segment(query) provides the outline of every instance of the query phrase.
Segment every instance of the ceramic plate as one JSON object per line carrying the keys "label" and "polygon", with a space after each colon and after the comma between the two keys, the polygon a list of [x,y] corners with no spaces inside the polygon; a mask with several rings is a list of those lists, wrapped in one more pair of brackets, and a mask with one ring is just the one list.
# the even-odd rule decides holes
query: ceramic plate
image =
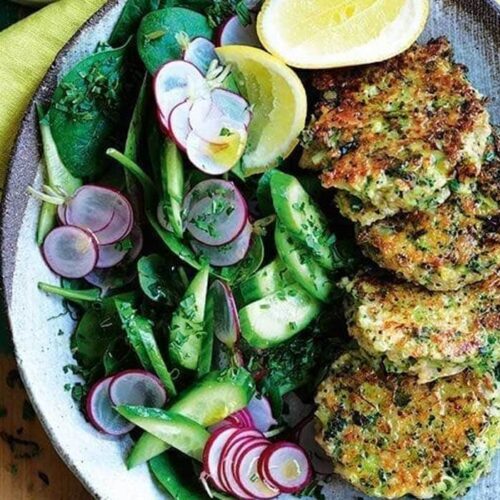
{"label": "ceramic plate", "polygon": [[[64,311],[59,299],[40,293],[36,285],[38,281],[57,283],[58,279],[50,273],[43,261],[34,239],[39,207],[38,203],[26,195],[28,185],[40,185],[39,163],[40,159],[38,136],[33,104],[25,115],[14,149],[4,196],[1,250],[3,283],[15,350],[20,371],[34,406],[58,453],[95,498],[114,500],[155,500],[165,497],[154,484],[145,465],[128,472],[124,465],[124,458],[130,445],[129,437],[121,440],[104,438],[87,423],[63,387],[71,380],[62,367],[73,362],[69,347],[69,337],[75,323]],[[493,0],[433,0],[431,17],[422,40],[446,34],[455,49],[456,59],[469,67],[471,81],[483,94],[490,97],[490,110],[494,122],[500,123],[500,13]],[[99,41],[107,39],[125,0],[109,0],[105,7],[92,18],[68,44],[56,59],[35,96],[35,100],[45,102],[50,99],[58,78],[80,59],[93,51]],[[492,473],[480,481],[467,495],[468,500],[495,500],[500,498],[500,454],[498,454]],[[325,491],[327,498],[341,500],[364,498],[341,481],[334,481]],[[65,335],[57,335],[60,329]]]}

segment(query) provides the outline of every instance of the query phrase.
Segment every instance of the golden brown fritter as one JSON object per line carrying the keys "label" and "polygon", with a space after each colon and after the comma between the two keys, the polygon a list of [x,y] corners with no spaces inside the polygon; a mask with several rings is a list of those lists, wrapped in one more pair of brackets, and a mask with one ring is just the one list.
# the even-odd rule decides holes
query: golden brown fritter
{"label": "golden brown fritter", "polygon": [[453,193],[447,201],[433,210],[399,214],[374,223],[370,226],[358,228],[357,239],[364,253],[382,267],[394,271],[400,276],[408,280],[422,285],[431,290],[450,291],[484,279],[500,268],[500,156],[495,146],[499,143],[492,136],[487,147],[479,179],[467,178],[471,171],[462,166],[458,178],[451,183]]}
{"label": "golden brown fritter", "polygon": [[456,164],[465,159],[475,165],[478,173],[486,141],[490,133],[487,112],[482,98],[467,80],[465,68],[452,61],[450,43],[441,37],[424,46],[416,45],[401,55],[382,63],[346,70],[335,70],[319,73],[314,80],[314,86],[323,93],[323,100],[316,106],[316,115],[304,136],[304,154],[300,164],[306,168],[322,169],[321,179],[324,188],[339,188],[345,198],[338,203],[342,211],[350,219],[366,224],[398,212],[430,208],[443,201],[449,193],[446,184],[454,177]]}
{"label": "golden brown fritter", "polygon": [[319,421],[317,440],[333,461],[336,472],[360,490],[369,495],[387,498],[399,498],[409,493],[422,499],[440,495],[444,498],[454,498],[465,493],[488,468],[495,450],[499,446],[500,426],[500,409],[498,384],[491,373],[479,374],[470,370],[427,384],[417,384],[411,375],[386,374],[383,370],[374,368],[355,351],[343,356],[333,364],[330,376],[320,385],[316,398],[318,405],[316,415]]}
{"label": "golden brown fritter", "polygon": [[481,370],[493,369],[500,360],[500,274],[494,275],[487,280],[452,293],[431,292],[419,286],[397,280],[388,275],[362,273],[351,279],[344,279],[342,285],[346,291],[345,312],[349,333],[367,354],[381,360],[388,371],[403,373],[407,372],[417,375],[420,383],[426,383],[435,379],[457,373],[469,367]]}

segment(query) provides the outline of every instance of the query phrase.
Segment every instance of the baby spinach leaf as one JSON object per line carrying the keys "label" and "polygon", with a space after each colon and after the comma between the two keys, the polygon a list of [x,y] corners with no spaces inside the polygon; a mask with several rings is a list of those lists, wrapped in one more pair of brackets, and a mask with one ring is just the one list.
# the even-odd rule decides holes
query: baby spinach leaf
{"label": "baby spinach leaf", "polygon": [[123,102],[123,93],[125,78],[126,46],[122,48],[95,53],[78,63],[61,81],[55,92],[49,112],[49,119],[53,137],[62,161],[71,174],[78,178],[95,176],[102,171],[105,149],[111,145],[113,135],[116,131]]}
{"label": "baby spinach leaf", "polygon": [[116,47],[124,44],[129,38],[131,36],[135,34],[140,23],[143,17],[150,12],[158,9],[160,5],[160,0],[128,0],[123,8],[121,13],[109,39],[108,43],[112,46]]}
{"label": "baby spinach leaf", "polygon": [[153,74],[166,62],[181,58],[181,48],[176,39],[176,34],[183,32],[187,33],[190,38],[199,37],[212,38],[213,33],[205,15],[183,8],[173,7],[159,10],[150,13],[144,17],[139,27],[137,38],[138,51],[140,56],[149,72]]}

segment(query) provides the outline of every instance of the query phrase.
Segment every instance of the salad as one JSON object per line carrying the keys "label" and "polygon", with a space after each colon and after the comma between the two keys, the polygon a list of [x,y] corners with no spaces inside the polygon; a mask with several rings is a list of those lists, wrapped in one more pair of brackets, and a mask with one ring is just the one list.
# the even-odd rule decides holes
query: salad
{"label": "salad", "polygon": [[352,245],[351,227],[339,223],[335,234],[329,222],[336,217],[336,209],[323,197],[316,175],[297,170],[295,153],[306,118],[307,101],[304,85],[295,72],[261,48],[255,29],[257,1],[198,1],[168,2],[128,0],[110,38],[63,76],[48,106],[38,105],[45,168],[43,188],[29,191],[43,202],[36,237],[47,265],[60,279],[60,285],[39,283],[40,291],[60,296],[79,319],[70,344],[76,363],[69,368],[83,379],[70,390],[91,425],[104,434],[117,437],[130,434],[135,442],[125,460],[129,469],[147,463],[155,478],[173,498],[273,498],[281,494],[313,494],[318,480],[331,472],[332,464],[314,441],[313,400],[315,390],[345,340],[337,278],[355,271],[361,260]]}

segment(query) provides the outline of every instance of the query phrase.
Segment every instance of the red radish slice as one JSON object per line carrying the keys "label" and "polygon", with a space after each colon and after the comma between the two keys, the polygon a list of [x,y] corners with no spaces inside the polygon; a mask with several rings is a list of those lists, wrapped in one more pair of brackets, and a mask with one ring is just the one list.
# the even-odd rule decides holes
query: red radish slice
{"label": "red radish slice", "polygon": [[107,296],[111,291],[119,289],[134,281],[137,275],[137,271],[133,268],[131,269],[127,267],[117,266],[118,267],[103,269],[95,269],[83,277],[89,283],[101,289],[101,296]]}
{"label": "red radish slice", "polygon": [[115,266],[123,260],[127,254],[128,250],[123,247],[120,242],[108,245],[99,245],[99,257],[95,267],[100,269],[105,268],[109,268]]}
{"label": "red radish slice", "polygon": [[201,138],[205,141],[216,144],[225,142],[227,134],[237,132],[245,132],[248,125],[247,116],[243,114],[239,115],[233,111],[233,115],[240,120],[238,121],[234,120],[233,118],[225,114],[223,110],[216,106],[212,100],[206,99],[200,99],[193,104],[189,114],[189,123],[192,130]]}
{"label": "red radish slice", "polygon": [[89,184],[79,188],[67,203],[65,214],[67,224],[79,227],[93,232],[101,246],[114,243],[127,236],[131,229],[133,222],[133,209],[126,197],[114,189]]}
{"label": "red radish slice", "polygon": [[219,467],[222,451],[229,438],[239,430],[235,428],[222,428],[212,433],[205,446],[203,454],[203,466],[204,470],[218,489],[223,489],[219,474]]}
{"label": "red radish slice", "polygon": [[245,200],[237,188],[231,183],[227,183],[228,187],[218,189],[195,204],[189,209],[187,209],[186,218],[186,228],[193,237],[203,244],[211,246],[219,246],[230,242],[236,238],[242,231],[248,220],[248,208]]}
{"label": "red radish slice", "polygon": [[149,372],[142,370],[128,370],[119,373],[113,377],[109,387],[109,396],[114,406],[125,405],[130,405],[160,408],[164,406],[167,400],[167,395],[164,386],[158,377]]}
{"label": "red radish slice", "polygon": [[168,126],[171,136],[181,150],[182,149],[185,153],[187,145],[187,138],[192,129],[189,123],[189,114],[192,104],[189,100],[186,100],[175,107],[170,114],[168,121]]}
{"label": "red radish slice", "polygon": [[277,424],[277,423],[272,414],[272,409],[269,401],[266,397],[254,395],[247,407],[254,423],[256,429],[262,432],[266,432],[273,426]]}
{"label": "red radish slice", "polygon": [[[185,61],[172,61],[165,64],[157,73],[154,79],[153,86],[156,101],[158,109],[162,117],[168,118],[175,107],[190,97],[194,97],[203,89],[205,82],[203,75],[195,65]],[[161,122],[168,127],[168,122]]]}
{"label": "red radish slice", "polygon": [[239,161],[244,152],[247,136],[246,130],[232,128],[227,130],[230,132],[225,136],[225,131],[221,129],[221,135],[215,139],[218,142],[210,142],[205,140],[197,134],[194,130],[189,134],[186,147],[189,160],[196,168],[209,175],[221,175],[232,169]]}
{"label": "red radish slice", "polygon": [[211,96],[212,103],[229,119],[236,124],[244,124],[245,127],[248,127],[252,116],[249,103],[240,95],[225,89],[218,88],[212,91]]}
{"label": "red radish slice", "polygon": [[67,224],[66,219],[66,215],[65,213],[66,209],[66,205],[64,204],[60,204],[62,205],[58,205],[57,210],[57,214],[60,224],[65,225]]}
{"label": "red radish slice", "polygon": [[241,23],[237,15],[235,15],[228,19],[220,28],[217,39],[219,46],[232,45],[245,45],[260,48],[262,47],[256,32],[256,16],[252,14],[252,23],[245,26]]}
{"label": "red radish slice", "polygon": [[255,430],[253,419],[248,410],[245,408],[230,415],[223,420],[212,426],[208,429],[212,432],[221,428],[229,427],[243,429],[251,429]]}
{"label": "red radish slice", "polygon": [[213,333],[217,339],[232,350],[240,336],[240,326],[236,303],[232,292],[229,286],[225,283],[219,280],[215,280],[210,287],[209,292],[209,298],[217,306],[213,308],[213,315],[211,325],[213,329]]}
{"label": "red radish slice", "polygon": [[99,255],[97,242],[94,236],[89,232],[74,226],[62,226],[52,230],[47,236],[44,241],[42,250],[44,258],[51,270],[62,277],[71,278],[79,278],[83,277],[93,270],[98,260]]}
{"label": "red radish slice", "polygon": [[142,250],[144,242],[144,238],[142,230],[139,225],[134,225],[131,231],[127,237],[131,245],[131,247],[128,252],[122,264],[128,264],[136,260],[139,256]]}
{"label": "red radish slice", "polygon": [[234,240],[227,244],[217,247],[205,245],[195,240],[190,242],[194,251],[206,259],[210,265],[217,267],[231,266],[241,261],[246,255],[250,246],[252,233],[252,226],[249,221],[240,234]]}
{"label": "red radish slice", "polygon": [[256,442],[253,446],[249,446],[239,454],[234,465],[234,475],[239,485],[248,496],[255,499],[269,499],[277,497],[281,491],[265,483],[258,470],[258,464],[261,457],[271,445],[269,442]]}
{"label": "red radish slice", "polygon": [[114,377],[108,377],[94,384],[86,398],[86,412],[89,419],[92,424],[97,430],[110,435],[119,436],[130,432],[135,426],[118,414],[113,408],[113,404],[109,396],[109,388]]}
{"label": "red radish slice", "polygon": [[315,435],[314,415],[311,415],[304,420],[299,426],[297,430],[297,444],[304,449],[308,455],[310,459],[312,467],[316,473],[325,475],[333,473],[333,464],[319,444],[316,442]]}
{"label": "red radish slice", "polygon": [[246,7],[250,10],[254,11],[255,10],[259,7],[262,2],[262,0],[244,0],[244,3]]}
{"label": "red radish slice", "polygon": [[269,484],[277,488],[284,493],[295,493],[301,490],[309,484],[312,479],[313,473],[309,458],[304,450],[296,444],[288,442],[277,442],[268,447],[259,460],[258,469],[259,475]]}
{"label": "red radish slice", "polygon": [[215,50],[215,46],[213,42],[203,37],[197,37],[190,42],[184,53],[183,58],[184,60],[193,64],[205,75],[211,62],[218,59]]}
{"label": "red radish slice", "polygon": [[157,109],[156,113],[158,125],[160,130],[165,136],[170,137],[170,130],[169,126],[168,119],[163,116],[159,109]]}

